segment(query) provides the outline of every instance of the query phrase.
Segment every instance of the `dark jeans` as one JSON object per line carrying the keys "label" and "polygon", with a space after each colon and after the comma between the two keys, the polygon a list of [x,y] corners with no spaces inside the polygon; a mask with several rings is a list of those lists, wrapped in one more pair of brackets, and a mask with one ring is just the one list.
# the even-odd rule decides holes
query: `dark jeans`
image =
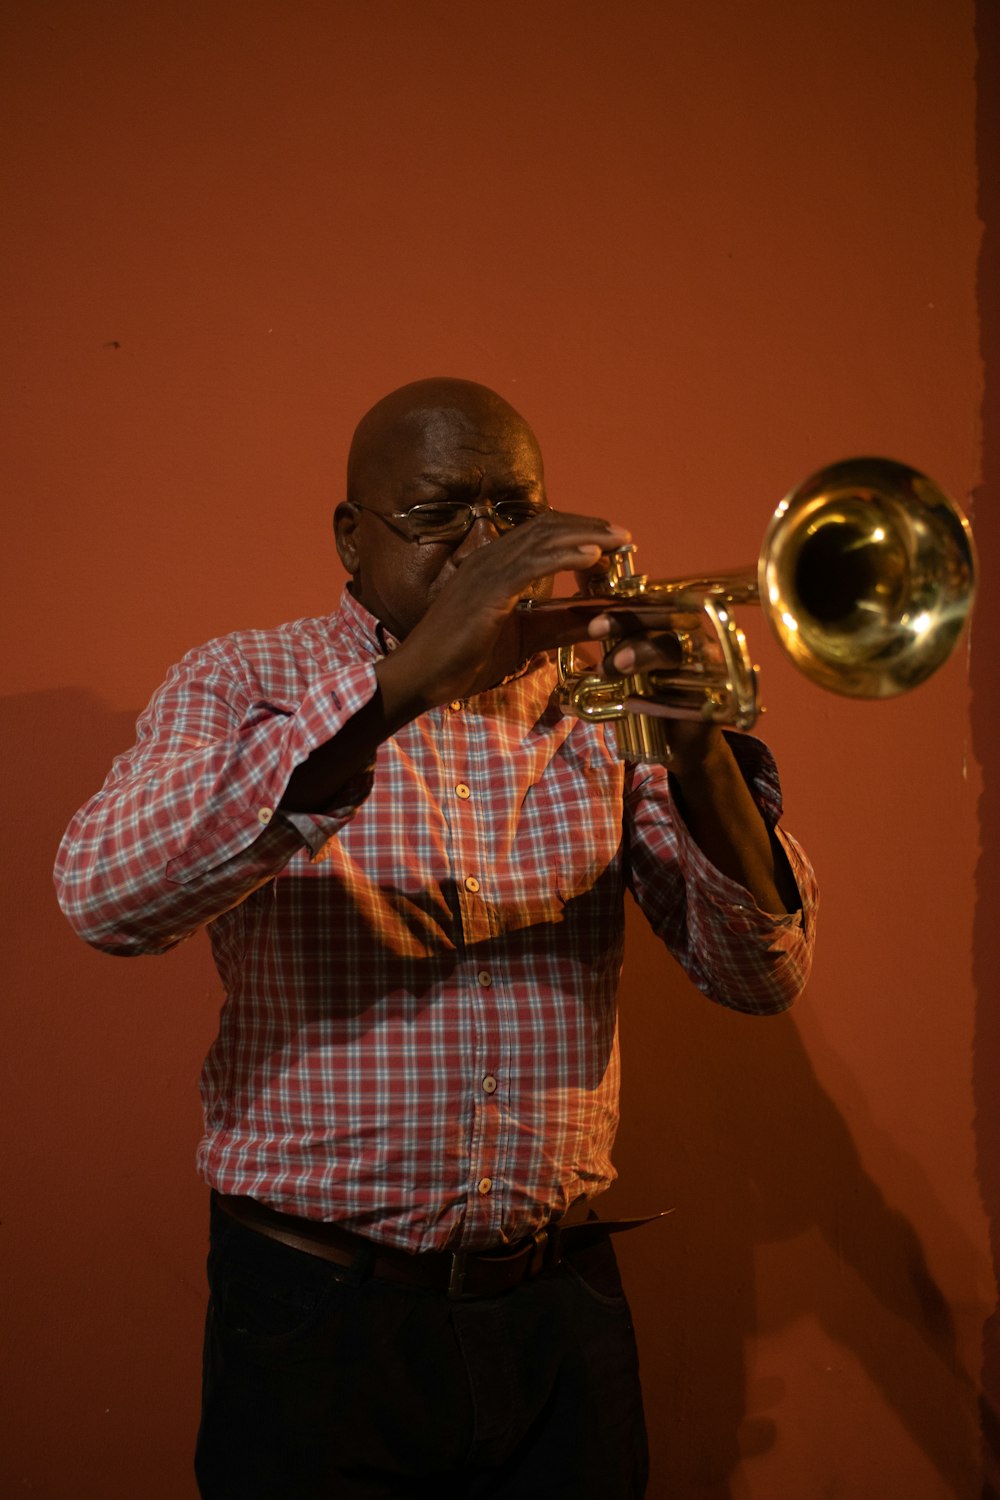
{"label": "dark jeans", "polygon": [[265,1238],[213,1207],[209,1268],[210,1296],[204,1352],[203,1409],[195,1467],[203,1500],[352,1500],[357,1497],[493,1500],[639,1500],[645,1490],[648,1460],[634,1336],[610,1241],[606,1236],[557,1268],[499,1297],[461,1302],[430,1291],[357,1275]]}

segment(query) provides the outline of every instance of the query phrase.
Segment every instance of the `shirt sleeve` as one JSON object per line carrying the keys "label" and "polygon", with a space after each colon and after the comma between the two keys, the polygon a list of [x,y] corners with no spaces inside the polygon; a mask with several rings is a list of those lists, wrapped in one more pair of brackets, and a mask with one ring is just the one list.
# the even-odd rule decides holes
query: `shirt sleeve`
{"label": "shirt sleeve", "polygon": [[784,850],[798,889],[801,907],[787,916],[762,912],[747,889],[715,868],[690,835],[670,792],[669,778],[664,768],[639,766],[626,781],[625,804],[629,849],[629,885],[648,920],[698,988],[721,1004],[752,1014],[778,1013],[789,1007],[805,986],[811,968],[819,890],[810,861],[796,840],[779,827],[781,796],[776,766],[768,748],[752,736],[727,733],[727,738],[765,824]]}
{"label": "shirt sleeve", "polygon": [[283,814],[277,809],[293,771],[370,700],[377,687],[372,663],[351,664],[315,681],[299,702],[266,700],[235,641],[221,640],[191,652],[170,674],[138,721],[136,745],[116,760],[103,788],[76,815],[62,840],[54,872],[61,908],[76,931],[91,944],[110,953],[130,955],[165,951],[250,895],[304,850],[315,859],[371,791],[372,767],[360,772],[341,790],[337,805],[317,814]]}

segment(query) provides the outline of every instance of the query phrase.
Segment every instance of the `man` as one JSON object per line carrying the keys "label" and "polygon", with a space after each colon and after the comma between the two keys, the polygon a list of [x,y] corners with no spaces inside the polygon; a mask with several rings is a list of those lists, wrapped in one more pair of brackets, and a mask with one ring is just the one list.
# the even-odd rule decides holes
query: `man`
{"label": "man", "polygon": [[[539,447],[523,419],[498,395],[471,382],[437,379],[409,385],[380,401],[357,427],[334,528],[350,582],[333,617],[213,641],[176,667],[138,724],[138,742],[67,831],[56,875],[65,912],[85,938],[112,953],[160,952],[207,924],[227,998],[202,1081],[206,1123],[198,1165],[213,1190],[211,1286],[197,1470],[204,1497],[310,1500],[315,1496],[641,1496],[645,1487],[645,1440],[633,1337],[608,1235],[587,1218],[587,1205],[611,1182],[619,1071],[615,1005],[626,885],[696,984],[719,1001],[751,1013],[783,1010],[806,982],[815,891],[805,856],[777,827],[779,796],[773,765],[760,743],[698,724],[672,723],[670,768],[622,766],[603,731],[560,714],[549,656],[524,657],[518,601],[547,594],[558,571],[598,572],[629,533],[616,524],[548,509]],[[613,662],[622,670],[669,664],[677,643],[656,635],[619,640]]]}

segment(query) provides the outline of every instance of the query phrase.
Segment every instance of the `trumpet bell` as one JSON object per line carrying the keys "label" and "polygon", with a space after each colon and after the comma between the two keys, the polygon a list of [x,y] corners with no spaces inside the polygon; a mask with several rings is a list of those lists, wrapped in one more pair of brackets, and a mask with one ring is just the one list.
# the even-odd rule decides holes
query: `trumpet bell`
{"label": "trumpet bell", "polygon": [[844,460],[818,471],[779,503],[766,533],[758,564],[758,599],[778,639],[796,666],[817,685],[843,695],[871,699],[885,698],[908,691],[926,680],[951,654],[973,602],[975,578],[975,551],[969,522],[950,498],[927,476],[901,463],[879,457]]}

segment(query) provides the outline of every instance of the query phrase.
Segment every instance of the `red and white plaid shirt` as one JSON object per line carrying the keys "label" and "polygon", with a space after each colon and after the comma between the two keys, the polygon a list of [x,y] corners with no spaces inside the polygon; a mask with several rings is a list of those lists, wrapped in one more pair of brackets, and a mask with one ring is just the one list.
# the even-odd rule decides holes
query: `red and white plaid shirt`
{"label": "red and white plaid shirt", "polygon": [[[62,907],[82,937],[113,954],[163,952],[206,924],[225,991],[220,1027],[201,1079],[206,1124],[198,1164],[209,1184],[305,1217],[329,1220],[409,1250],[486,1246],[519,1239],[611,1182],[619,1080],[615,991],[621,970],[625,887],[698,987],[725,1005],[756,1014],[782,1011],[803,987],[809,968],[816,895],[812,869],[792,839],[779,832],[798,883],[803,911],[783,918],[763,914],[744,889],[714,869],[686,833],[661,768],[622,766],[603,731],[561,714],[553,698],[554,668],[546,656],[491,692],[426,713],[379,747],[374,772],[360,774],[325,815],[278,813],[291,771],[363,706],[376,690],[374,663],[394,643],[346,591],[335,615],[217,640],[189,654],[172,672],[139,721],[137,745],[115,762],[104,788],[77,814],[62,843],[56,873]],[[769,827],[781,811],[776,772],[761,742],[734,735],[731,741]]]}

